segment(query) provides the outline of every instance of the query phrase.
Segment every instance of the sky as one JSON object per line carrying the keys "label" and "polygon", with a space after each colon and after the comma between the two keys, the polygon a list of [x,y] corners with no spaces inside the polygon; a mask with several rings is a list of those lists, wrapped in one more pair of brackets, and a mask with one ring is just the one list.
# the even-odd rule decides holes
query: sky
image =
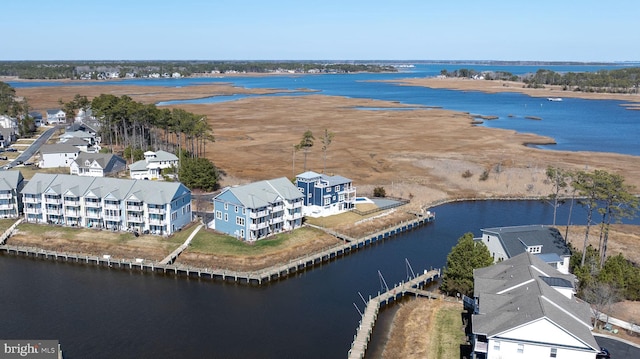
{"label": "sky", "polygon": [[13,60],[469,60],[610,62],[611,61],[640,61],[640,0],[450,0],[325,0],[319,1],[297,0],[110,0],[106,1],[78,0],[3,0],[0,10],[5,35],[0,39],[0,61]]}

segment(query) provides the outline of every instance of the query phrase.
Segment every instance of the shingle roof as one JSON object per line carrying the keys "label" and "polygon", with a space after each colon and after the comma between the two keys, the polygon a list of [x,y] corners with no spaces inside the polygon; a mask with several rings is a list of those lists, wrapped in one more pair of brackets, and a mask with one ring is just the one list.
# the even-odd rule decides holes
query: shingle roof
{"label": "shingle roof", "polygon": [[352,180],[342,176],[337,175],[331,176],[324,174],[320,174],[313,171],[308,171],[301,174],[297,175],[297,178],[308,180],[320,179],[327,182],[329,186],[333,186],[352,182]]}
{"label": "shingle roof", "polygon": [[596,350],[599,348],[591,332],[591,319],[589,305],[574,298],[568,298],[550,286],[548,282],[566,285],[573,276],[562,274],[532,254],[525,252],[502,262],[483,268],[474,270],[474,281],[475,295],[478,299],[479,305],[479,313],[472,316],[473,333],[493,337],[505,332],[538,320],[547,320],[569,333],[587,346]]}
{"label": "shingle roof", "polygon": [[559,231],[555,227],[540,225],[529,225],[527,226],[499,227],[482,229],[483,233],[491,233],[497,236],[506,252],[508,257],[512,257],[517,255],[526,251],[527,246],[542,246],[540,254],[556,253],[559,256],[567,256],[571,254],[569,249]]}
{"label": "shingle roof", "polygon": [[74,161],[75,161],[78,167],[89,167],[85,164],[88,160],[90,164],[96,161],[104,171],[108,173],[112,171],[117,163],[119,162],[123,165],[121,167],[125,166],[126,161],[120,157],[113,154],[96,153],[92,153],[80,152]]}
{"label": "shingle roof", "polygon": [[304,197],[297,188],[287,179],[283,177],[280,178],[255,182],[245,185],[233,187],[227,189],[245,208],[258,208],[265,207],[273,203],[280,201],[281,198],[288,200],[302,199]]}
{"label": "shingle roof", "polygon": [[110,194],[114,197],[121,200],[126,199],[133,195],[141,201],[152,204],[165,204],[190,191],[185,186],[178,182],[167,182],[121,179],[101,177],[83,177],[79,176],[36,173],[22,191],[22,193],[36,194],[40,194],[49,188],[54,189],[56,193],[63,194],[70,191],[79,196],[84,196],[91,192],[99,197],[104,197]]}
{"label": "shingle roof", "polygon": [[4,191],[13,190],[17,189],[18,185],[23,179],[22,172],[13,170],[15,171],[0,171],[0,190]]}
{"label": "shingle roof", "polygon": [[64,153],[77,153],[81,151],[76,147],[72,145],[64,143],[59,143],[57,144],[50,144],[44,145],[40,148],[40,152],[43,154]]}

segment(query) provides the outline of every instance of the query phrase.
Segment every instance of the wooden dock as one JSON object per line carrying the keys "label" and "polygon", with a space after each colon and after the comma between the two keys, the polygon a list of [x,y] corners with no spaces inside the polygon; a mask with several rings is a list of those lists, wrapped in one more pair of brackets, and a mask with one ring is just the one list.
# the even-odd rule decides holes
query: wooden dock
{"label": "wooden dock", "polygon": [[428,271],[425,270],[423,274],[416,277],[406,282],[402,282],[385,292],[380,294],[374,298],[370,298],[357,330],[357,331],[348,354],[348,359],[360,359],[364,358],[379,311],[382,306],[394,302],[408,294],[426,296],[431,298],[435,297],[433,293],[419,289],[423,285],[436,279],[441,276],[440,268]]}
{"label": "wooden dock", "polygon": [[51,251],[38,248],[8,245],[0,245],[0,251],[13,255],[68,262],[81,263],[92,265],[141,271],[199,278],[204,278],[241,283],[260,285],[264,283],[285,278],[291,275],[331,261],[403,232],[417,228],[435,219],[434,215],[418,216],[415,220],[406,221],[394,226],[357,239],[335,233],[331,233],[345,242],[320,252],[314,253],[257,271],[247,272],[216,268],[201,268],[174,263],[179,255],[188,245],[188,240],[171,254],[160,262],[143,259],[115,259],[108,256],[101,256]]}

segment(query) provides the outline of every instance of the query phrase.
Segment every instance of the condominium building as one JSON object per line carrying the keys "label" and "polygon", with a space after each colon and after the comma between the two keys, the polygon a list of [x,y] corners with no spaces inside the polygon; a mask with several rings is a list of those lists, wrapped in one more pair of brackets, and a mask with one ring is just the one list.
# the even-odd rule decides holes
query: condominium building
{"label": "condominium building", "polygon": [[36,173],[21,191],[26,222],[57,224],[67,226],[108,229],[117,231],[134,230],[145,233],[170,235],[192,221],[191,205],[191,191],[179,182],[157,182],[99,177],[89,177]]}

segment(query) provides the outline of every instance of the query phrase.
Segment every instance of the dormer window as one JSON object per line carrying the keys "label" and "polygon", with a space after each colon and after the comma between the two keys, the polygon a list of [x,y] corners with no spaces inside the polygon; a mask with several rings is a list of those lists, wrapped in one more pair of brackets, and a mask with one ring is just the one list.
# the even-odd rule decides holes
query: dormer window
{"label": "dormer window", "polygon": [[531,246],[527,247],[527,252],[535,254],[540,253],[541,253],[542,245],[537,245],[539,246]]}

